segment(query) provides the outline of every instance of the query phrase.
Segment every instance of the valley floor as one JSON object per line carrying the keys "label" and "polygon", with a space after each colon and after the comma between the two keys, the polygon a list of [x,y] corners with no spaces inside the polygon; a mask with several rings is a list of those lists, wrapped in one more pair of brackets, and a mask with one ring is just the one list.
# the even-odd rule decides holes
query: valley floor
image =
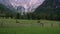
{"label": "valley floor", "polygon": [[[40,20],[41,23],[44,23],[44,25],[37,23],[38,20],[19,20],[18,19],[19,23],[16,23],[16,19],[0,19],[0,34],[60,34],[60,21],[56,21],[44,20]],[[52,24],[53,24],[53,25],[52,26]]]}

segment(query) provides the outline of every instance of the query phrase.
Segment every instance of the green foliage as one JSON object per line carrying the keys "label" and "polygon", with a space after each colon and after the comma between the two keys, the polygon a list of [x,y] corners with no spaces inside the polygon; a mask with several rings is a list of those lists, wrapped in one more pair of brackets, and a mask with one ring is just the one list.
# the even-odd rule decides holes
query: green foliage
{"label": "green foliage", "polygon": [[18,19],[20,19],[21,14],[19,13],[17,13],[15,18]]}
{"label": "green foliage", "polygon": [[36,9],[34,13],[37,13],[35,14],[40,15],[40,18],[43,19],[56,20],[60,20],[60,7],[58,6],[60,6],[59,2],[60,4],[59,0],[45,0],[44,3],[37,8]]}
{"label": "green foliage", "polygon": [[22,19],[35,20],[45,19],[50,20],[60,20],[60,1],[58,0],[45,0],[44,3],[37,8],[36,9],[34,12],[28,13],[25,14],[25,11],[23,16],[22,14],[21,16],[21,13],[15,12],[13,9],[13,11],[8,8],[5,6],[1,4],[0,5],[0,17],[4,17],[9,18],[9,17],[18,19]]}
{"label": "green foliage", "polygon": [[17,13],[12,10],[6,7],[5,5],[1,4],[0,5],[0,17],[6,17],[7,18],[11,17],[11,18],[15,17],[16,14],[14,13]]}

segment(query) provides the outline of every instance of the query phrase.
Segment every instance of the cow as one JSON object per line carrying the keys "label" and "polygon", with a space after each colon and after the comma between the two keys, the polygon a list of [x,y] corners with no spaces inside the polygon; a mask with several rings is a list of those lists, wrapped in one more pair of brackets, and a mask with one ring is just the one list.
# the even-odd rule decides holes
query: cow
{"label": "cow", "polygon": [[42,21],[37,21],[37,23],[43,26],[44,26],[44,23],[40,22]]}
{"label": "cow", "polygon": [[18,19],[17,21],[16,19],[16,23],[19,23]]}

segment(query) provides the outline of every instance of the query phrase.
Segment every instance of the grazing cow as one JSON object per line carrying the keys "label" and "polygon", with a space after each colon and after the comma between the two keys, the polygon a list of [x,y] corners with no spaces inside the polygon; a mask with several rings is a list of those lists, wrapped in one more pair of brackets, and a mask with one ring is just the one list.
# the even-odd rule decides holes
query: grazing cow
{"label": "grazing cow", "polygon": [[37,21],[37,23],[40,23],[40,21]]}
{"label": "grazing cow", "polygon": [[17,21],[16,19],[16,23],[19,23],[18,19]]}
{"label": "grazing cow", "polygon": [[44,23],[41,23],[41,21],[36,22],[38,23],[43,26],[44,26]]}
{"label": "grazing cow", "polygon": [[60,22],[59,25],[60,27]]}
{"label": "grazing cow", "polygon": [[3,26],[4,23],[2,23],[4,22],[0,23],[0,26]]}
{"label": "grazing cow", "polygon": [[53,26],[53,23],[51,23],[51,26]]}

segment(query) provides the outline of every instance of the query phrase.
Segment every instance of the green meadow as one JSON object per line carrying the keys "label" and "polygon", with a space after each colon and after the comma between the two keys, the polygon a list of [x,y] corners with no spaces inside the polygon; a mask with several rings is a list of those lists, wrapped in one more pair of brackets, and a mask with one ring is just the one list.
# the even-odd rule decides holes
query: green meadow
{"label": "green meadow", "polygon": [[30,27],[26,26],[22,26],[18,27],[0,27],[0,34],[60,34],[60,27],[45,27],[33,26],[28,26]]}
{"label": "green meadow", "polygon": [[[23,26],[15,26],[17,27],[13,26],[0,26],[0,34],[60,34],[60,26],[47,27],[37,26],[32,25],[30,26],[26,25],[28,26],[21,25]],[[18,19],[19,22],[23,24],[27,24],[30,23],[34,24],[37,23],[38,20],[20,20]],[[16,19],[0,19],[0,23],[16,23]],[[46,23],[60,23],[60,21],[56,21],[44,20],[40,20],[41,22]]]}
{"label": "green meadow", "polygon": [[[30,23],[34,23],[32,24],[37,23],[38,20],[26,20],[16,19],[0,19],[0,22],[7,23],[15,23],[16,21],[17,20],[21,23],[25,23],[23,24]],[[60,21],[56,21],[48,20],[39,20],[43,23],[60,23]]]}

